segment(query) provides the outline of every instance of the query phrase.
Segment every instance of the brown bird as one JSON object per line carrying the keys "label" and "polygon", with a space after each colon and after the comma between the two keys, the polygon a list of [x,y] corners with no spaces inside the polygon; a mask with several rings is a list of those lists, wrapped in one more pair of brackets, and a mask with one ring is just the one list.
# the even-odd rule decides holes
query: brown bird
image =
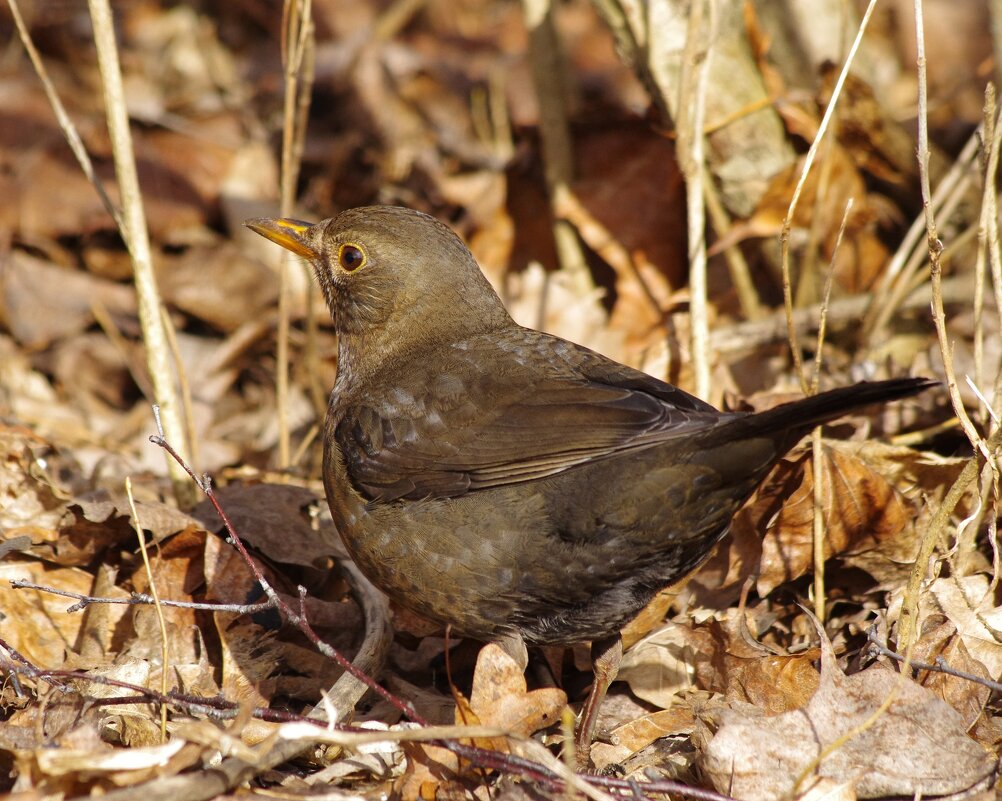
{"label": "brown bird", "polygon": [[579,745],[590,744],[597,709],[618,668],[622,648],[618,632],[657,592],[697,566],[726,531],[732,517],[774,465],[813,427],[866,405],[914,395],[935,383],[921,378],[904,378],[840,388],[759,413],[722,412],[677,388],[571,342],[515,324],[462,241],[447,226],[422,213],[394,206],[353,209],[316,225],[290,219],[249,219],[247,227],[310,261],[327,300],[339,339],[339,364],[323,433],[325,493],[339,534],[359,568],[396,602],[474,639],[499,642],[525,664],[525,645],[591,643],[596,677],[578,728]]}

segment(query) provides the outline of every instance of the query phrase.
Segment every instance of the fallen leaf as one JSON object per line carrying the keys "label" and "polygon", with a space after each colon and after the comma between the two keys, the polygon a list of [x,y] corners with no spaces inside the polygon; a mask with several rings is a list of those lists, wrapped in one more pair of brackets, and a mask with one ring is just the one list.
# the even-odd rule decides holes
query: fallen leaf
{"label": "fallen leaf", "polygon": [[[559,720],[561,711],[567,704],[566,693],[556,688],[544,688],[528,691],[523,668],[499,645],[490,642],[482,648],[478,656],[468,708],[479,724],[505,730],[519,737],[527,737]],[[464,717],[461,711],[457,709],[456,724],[473,723]],[[503,739],[493,744],[497,748],[506,748]]]}
{"label": "fallen leaf", "polygon": [[[893,796],[936,796],[974,790],[993,778],[996,761],[967,734],[961,716],[929,690],[879,664],[848,677],[838,668],[831,645],[820,628],[822,655],[821,681],[817,691],[804,708],[769,717],[753,705],[737,705],[718,713],[716,733],[707,746],[700,763],[718,791],[749,801],[776,799],[798,791],[793,781],[820,759],[820,764],[808,772],[852,785],[860,799]],[[893,699],[888,707],[875,715],[891,694]]]}
{"label": "fallen leaf", "polygon": [[[825,535],[825,558],[881,548],[889,550],[888,560],[895,556],[898,564],[905,562],[892,546],[914,550],[917,546],[913,539],[897,542],[908,529],[913,513],[900,493],[862,460],[851,453],[845,453],[835,442],[823,445],[823,523]],[[754,499],[737,514],[733,526],[737,537],[745,531],[764,531],[760,571],[757,586],[760,595],[766,595],[781,583],[797,578],[810,570],[813,564],[813,473],[810,451],[803,450],[779,463],[755,494]]]}

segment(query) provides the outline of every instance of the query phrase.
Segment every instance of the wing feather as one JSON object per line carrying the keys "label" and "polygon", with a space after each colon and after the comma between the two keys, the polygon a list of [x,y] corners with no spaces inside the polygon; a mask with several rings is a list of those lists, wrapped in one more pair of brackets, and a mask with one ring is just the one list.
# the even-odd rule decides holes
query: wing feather
{"label": "wing feather", "polygon": [[719,411],[667,384],[564,341],[533,333],[532,347],[551,347],[544,361],[496,360],[490,373],[472,357],[484,349],[467,346],[437,354],[441,371],[416,394],[388,390],[370,393],[368,400],[345,407],[335,431],[351,479],[371,500],[417,499],[431,497],[451,497],[482,489],[535,480],[632,449],[643,448],[719,420]]}

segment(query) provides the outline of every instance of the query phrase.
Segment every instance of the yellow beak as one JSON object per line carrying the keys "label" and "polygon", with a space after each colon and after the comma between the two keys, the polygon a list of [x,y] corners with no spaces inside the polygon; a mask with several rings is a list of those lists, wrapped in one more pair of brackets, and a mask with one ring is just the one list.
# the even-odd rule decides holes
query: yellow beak
{"label": "yellow beak", "polygon": [[312,224],[307,222],[289,218],[255,218],[244,221],[244,225],[257,233],[296,254],[311,260],[319,258],[319,254],[317,250],[306,242],[305,235]]}

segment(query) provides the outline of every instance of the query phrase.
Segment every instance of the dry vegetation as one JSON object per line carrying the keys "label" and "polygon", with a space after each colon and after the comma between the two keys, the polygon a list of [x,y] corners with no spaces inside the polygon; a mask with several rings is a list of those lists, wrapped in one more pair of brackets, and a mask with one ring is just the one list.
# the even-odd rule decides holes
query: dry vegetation
{"label": "dry vegetation", "polygon": [[[21,0],[21,38],[8,0],[0,88],[0,790],[18,798],[214,798],[244,785],[243,796],[448,798],[661,796],[676,781],[739,798],[993,795],[1001,726],[1002,608],[997,541],[1002,282],[995,189],[1000,137],[994,90],[1002,15],[997,3],[927,0],[918,21],[910,0],[884,0],[868,19],[866,2],[543,0],[315,0],[286,6],[264,0],[117,3],[98,59],[101,4]],[[440,629],[384,602],[321,537],[318,425],[336,369],[336,344],[307,270],[240,227],[244,218],[281,213],[314,220],[372,202],[411,205],[448,221],[464,236],[518,321],[565,336],[725,405],[769,406],[800,392],[905,373],[940,378],[943,389],[833,426],[789,456],[745,509],[707,565],[654,602],[624,633],[628,651],[590,756],[599,776],[575,776],[557,756],[589,680],[586,652],[546,651],[526,679],[494,649],[448,639]],[[168,441],[217,487],[216,497],[260,567],[258,575],[228,542],[217,514],[150,438],[155,400],[164,405]],[[40,65],[93,165],[93,181],[73,156],[36,66]],[[316,638],[348,655],[389,692],[367,691]],[[335,688],[313,714],[352,725],[324,730],[304,721],[324,691]],[[116,38],[121,70],[106,59]]]}

